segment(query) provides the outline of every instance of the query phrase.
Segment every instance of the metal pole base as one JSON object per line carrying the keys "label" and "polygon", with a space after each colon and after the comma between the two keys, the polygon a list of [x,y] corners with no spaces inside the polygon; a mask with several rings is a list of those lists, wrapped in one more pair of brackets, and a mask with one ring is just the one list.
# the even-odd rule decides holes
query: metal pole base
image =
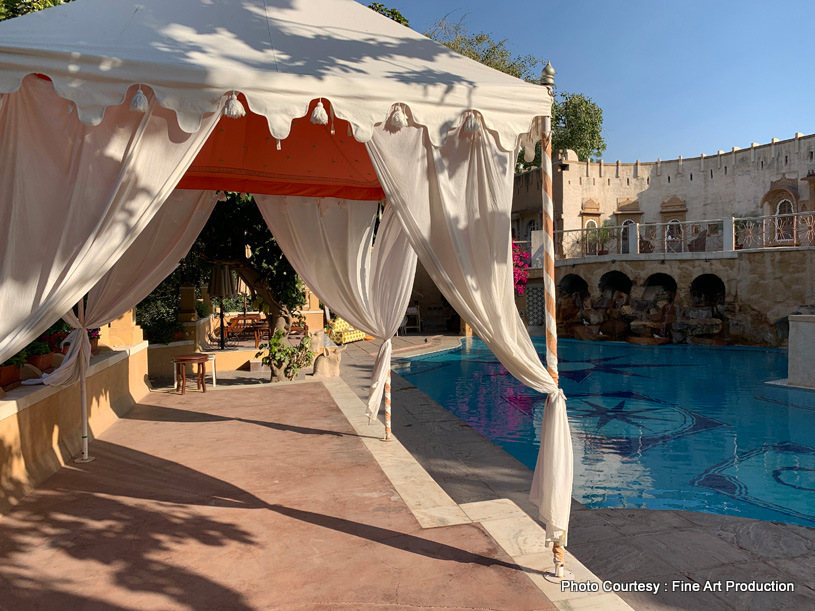
{"label": "metal pole base", "polygon": [[562,567],[557,568],[553,567],[553,568],[543,573],[543,576],[547,581],[558,584],[565,580],[570,581],[574,581],[574,573]]}
{"label": "metal pole base", "polygon": [[96,459],[95,458],[90,456],[86,457],[84,457],[80,456],[73,459],[73,462],[76,463],[82,464],[83,463],[88,463],[92,462]]}

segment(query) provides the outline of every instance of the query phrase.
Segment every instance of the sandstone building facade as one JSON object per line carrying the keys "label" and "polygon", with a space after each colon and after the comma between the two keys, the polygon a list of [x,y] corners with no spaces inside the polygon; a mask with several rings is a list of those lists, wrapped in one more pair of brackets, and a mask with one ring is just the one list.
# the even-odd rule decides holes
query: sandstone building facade
{"label": "sandstone building facade", "polygon": [[[636,343],[647,342],[785,344],[790,314],[815,313],[815,185],[815,135],[797,134],[790,139],[692,158],[629,164],[579,161],[573,151],[562,152],[554,161],[553,178],[559,335],[584,339],[627,339]],[[515,239],[530,246],[534,263],[541,244],[541,171],[537,169],[515,176],[512,229]],[[542,331],[544,294],[540,270],[533,269],[526,295],[519,299],[519,307],[532,333]],[[594,244],[590,237],[610,233],[610,244]]]}
{"label": "sandstone building facade", "polygon": [[[714,155],[651,162],[615,163],[580,161],[572,150],[561,152],[553,162],[553,186],[555,205],[555,230],[571,230],[601,225],[605,220],[621,226],[628,221],[643,223],[667,223],[671,221],[701,220],[785,214],[815,209],[815,135],[805,136],[799,133],[790,139],[761,145],[753,143],[750,148],[719,151]],[[530,232],[541,228],[541,169],[535,169],[516,176],[513,200],[513,231],[517,240],[530,241]]]}

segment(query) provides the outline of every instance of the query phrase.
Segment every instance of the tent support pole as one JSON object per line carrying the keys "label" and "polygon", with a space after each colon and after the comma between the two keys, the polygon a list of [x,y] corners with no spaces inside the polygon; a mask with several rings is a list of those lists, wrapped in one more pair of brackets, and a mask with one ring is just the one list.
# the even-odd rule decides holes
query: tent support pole
{"label": "tent support pole", "polygon": [[[552,171],[552,138],[551,117],[545,117],[541,144],[542,146],[542,178],[544,246],[545,319],[546,325],[546,357],[547,369],[556,385],[558,384],[557,353],[557,333],[556,310],[555,279],[554,226],[554,217]],[[560,544],[553,543],[554,578],[563,579],[566,573],[565,566],[565,550]]]}
{"label": "tent support pole", "polygon": [[[78,362],[80,378],[79,382],[80,386],[81,418],[82,442],[82,455],[74,460],[75,463],[86,463],[91,462],[95,459],[89,455],[89,442],[88,438],[89,432],[89,421],[86,377],[87,379],[87,368],[88,364],[80,352],[78,356],[80,362]],[[80,320],[84,322],[84,300],[80,300],[77,306]],[[87,332],[83,328],[82,332]]]}
{"label": "tent support pole", "polygon": [[384,391],[385,401],[385,436],[383,441],[392,441],[393,439],[392,435],[391,416],[391,371],[389,367],[387,374]]}

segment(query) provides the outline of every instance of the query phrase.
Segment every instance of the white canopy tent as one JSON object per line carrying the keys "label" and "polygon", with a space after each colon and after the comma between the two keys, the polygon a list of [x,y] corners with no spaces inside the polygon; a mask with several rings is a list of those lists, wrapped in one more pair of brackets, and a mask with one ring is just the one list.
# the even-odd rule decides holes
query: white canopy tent
{"label": "white canopy tent", "polygon": [[[407,241],[444,295],[515,377],[548,396],[534,495],[551,540],[565,546],[571,496],[572,459],[564,397],[540,360],[514,307],[510,231],[511,194],[515,156],[521,146],[531,151],[552,108],[550,92],[480,65],[350,0],[79,0],[73,3],[0,23],[0,332],[0,361],[21,349],[100,282],[116,266],[176,189],[204,191],[219,189],[298,198],[298,203],[320,207],[322,198],[337,198],[342,206],[385,197],[399,221],[384,235]],[[402,307],[401,297],[373,298],[369,288],[344,287],[367,308]],[[379,335],[390,333],[393,311],[380,317],[356,315],[357,320],[378,319]],[[412,266],[384,255],[401,283]],[[35,242],[48,242],[45,251],[33,255],[27,249]],[[149,275],[133,266],[134,285]],[[339,315],[330,295],[320,295]],[[318,266],[311,274],[329,273]]]}

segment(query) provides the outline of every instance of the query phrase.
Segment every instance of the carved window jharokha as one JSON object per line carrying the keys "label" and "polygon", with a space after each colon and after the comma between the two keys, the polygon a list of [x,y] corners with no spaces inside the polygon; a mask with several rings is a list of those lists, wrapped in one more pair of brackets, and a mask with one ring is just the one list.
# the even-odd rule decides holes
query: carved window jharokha
{"label": "carved window jharokha", "polygon": [[531,241],[531,236],[532,232],[540,230],[540,222],[536,219],[534,219],[528,222],[527,235]]}
{"label": "carved window jharokha", "polygon": [[778,202],[776,209],[775,230],[775,239],[779,242],[789,242],[793,241],[794,233],[794,220],[792,215],[794,211],[792,202],[788,199],[783,199]]}
{"label": "carved window jharokha", "polygon": [[[598,255],[598,244],[599,232],[595,231],[587,231],[584,235],[584,255]],[[596,220],[592,218],[590,218],[585,221],[584,228],[591,230],[598,230],[598,224]]]}
{"label": "carved window jharokha", "polygon": [[683,227],[678,219],[672,219],[667,224],[665,228],[665,253],[680,253],[684,251],[683,244]]}
{"label": "carved window jharokha", "polygon": [[622,222],[621,239],[620,252],[623,254],[629,254],[629,234],[632,229],[632,226],[635,224],[633,220],[627,219]]}

